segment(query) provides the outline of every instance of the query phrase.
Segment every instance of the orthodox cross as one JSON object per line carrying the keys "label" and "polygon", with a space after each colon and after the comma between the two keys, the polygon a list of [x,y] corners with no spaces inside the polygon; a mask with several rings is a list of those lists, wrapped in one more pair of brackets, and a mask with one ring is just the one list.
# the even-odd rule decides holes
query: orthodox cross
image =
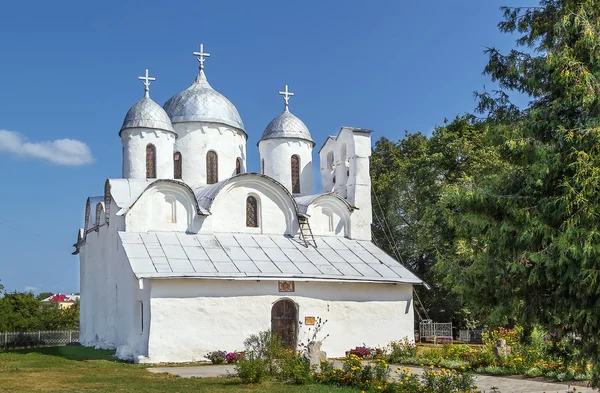
{"label": "orthodox cross", "polygon": [[150,81],[154,81],[157,79],[153,77],[149,77],[148,69],[146,69],[145,72],[145,76],[141,76],[137,78],[140,80],[141,80],[145,81],[143,83],[145,87],[145,97],[148,98],[149,96],[149,91]]}
{"label": "orthodox cross", "polygon": [[200,44],[200,51],[198,52],[193,52],[194,57],[195,56],[198,56],[198,60],[200,64],[200,70],[203,70],[204,68],[204,61],[206,60],[205,57],[210,57],[210,53],[205,53],[203,49],[203,44]]}
{"label": "orthodox cross", "polygon": [[285,111],[289,111],[289,98],[292,96],[294,96],[294,93],[288,91],[288,85],[285,85],[285,89],[284,91],[280,91],[279,94],[283,96],[285,105]]}

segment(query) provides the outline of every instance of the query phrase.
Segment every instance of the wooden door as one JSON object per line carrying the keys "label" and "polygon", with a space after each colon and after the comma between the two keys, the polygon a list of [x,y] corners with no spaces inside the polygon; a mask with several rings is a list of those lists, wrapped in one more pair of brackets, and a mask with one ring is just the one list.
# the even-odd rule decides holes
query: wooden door
{"label": "wooden door", "polygon": [[281,340],[284,347],[295,350],[297,345],[297,313],[295,304],[292,301],[285,299],[277,301],[273,306],[271,313],[271,329],[272,333],[278,335]]}

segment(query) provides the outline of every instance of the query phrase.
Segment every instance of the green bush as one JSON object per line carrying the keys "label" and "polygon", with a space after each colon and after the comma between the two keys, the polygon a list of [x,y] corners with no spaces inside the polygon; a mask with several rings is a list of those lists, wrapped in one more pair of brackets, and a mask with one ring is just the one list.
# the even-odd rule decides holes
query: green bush
{"label": "green bush", "polygon": [[417,357],[417,346],[415,342],[411,341],[407,338],[402,339],[404,340],[393,341],[388,344],[387,349],[387,361],[391,363],[399,363],[404,361],[405,359]]}
{"label": "green bush", "polygon": [[280,361],[280,372],[277,378],[283,381],[287,381],[292,382],[299,385],[309,383],[311,376],[309,364],[306,360],[301,358],[298,356],[291,357],[285,358]]}
{"label": "green bush", "polygon": [[524,375],[528,377],[539,377],[543,375],[543,371],[540,369],[536,367],[533,367],[526,371]]}
{"label": "green bush", "polygon": [[270,375],[269,374],[270,364],[266,360],[258,358],[249,357],[243,358],[236,363],[235,368],[237,375],[241,378],[244,383],[260,383],[268,379]]}
{"label": "green bush", "polygon": [[503,367],[497,366],[488,366],[484,367],[481,367],[476,370],[479,373],[489,374],[496,375],[510,375],[511,371]]}

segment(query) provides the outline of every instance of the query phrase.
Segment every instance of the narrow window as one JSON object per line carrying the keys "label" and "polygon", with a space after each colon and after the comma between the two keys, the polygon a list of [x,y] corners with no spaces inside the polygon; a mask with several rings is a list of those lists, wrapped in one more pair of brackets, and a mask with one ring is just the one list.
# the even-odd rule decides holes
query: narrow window
{"label": "narrow window", "polygon": [[180,152],[176,152],[175,154],[174,152],[174,179],[182,179],[182,156]]}
{"label": "narrow window", "polygon": [[144,331],[144,311],[143,302],[140,302],[140,329],[143,334]]}
{"label": "narrow window", "polygon": [[253,196],[248,196],[246,202],[246,227],[258,227],[258,206],[257,199]]}
{"label": "narrow window", "polygon": [[264,159],[261,159],[261,173],[264,174],[265,172],[264,163]]}
{"label": "narrow window", "polygon": [[300,192],[300,159],[298,155],[293,155],[291,158],[291,171],[292,189],[292,193],[295,194],[299,194]]}
{"label": "narrow window", "polygon": [[96,206],[96,225],[100,225],[101,217],[103,208],[101,203],[98,203]]}
{"label": "narrow window", "polygon": [[242,172],[242,163],[241,158],[237,158],[236,161],[236,175],[241,174]]}
{"label": "narrow window", "polygon": [[327,168],[329,169],[333,169],[334,165],[334,154],[333,152],[329,152],[327,155]]}
{"label": "narrow window", "polygon": [[156,178],[156,149],[154,145],[149,143],[146,147],[146,178],[150,179],[152,178]]}
{"label": "narrow window", "polygon": [[206,158],[207,162],[206,167],[207,165],[207,184],[214,184],[218,182],[218,158],[217,153],[213,151],[209,151]]}

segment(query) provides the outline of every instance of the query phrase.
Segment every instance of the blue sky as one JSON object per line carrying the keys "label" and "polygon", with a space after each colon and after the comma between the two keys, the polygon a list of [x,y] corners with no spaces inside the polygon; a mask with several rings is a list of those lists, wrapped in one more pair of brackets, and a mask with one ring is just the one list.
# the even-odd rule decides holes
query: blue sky
{"label": "blue sky", "polygon": [[437,124],[474,109],[473,91],[492,86],[487,77],[480,74],[487,60],[482,52],[488,45],[506,49],[512,47],[513,37],[501,34],[495,26],[501,18],[500,5],[534,5],[535,0],[379,1],[160,1],[112,1],[8,2],[0,7],[0,163],[3,175],[0,211],[0,280],[7,290],[78,292],[78,258],[70,255],[78,228],[82,226],[85,198],[101,194],[105,178],[121,176],[121,146],[118,134],[125,113],[143,94],[143,86],[137,79],[147,67],[157,80],[151,87],[151,97],[161,104],[191,84],[197,72],[197,62],[191,53],[203,43],[212,56],[205,63],[209,83],[236,104],[248,132],[248,170],[259,170],[256,144],[265,126],[284,109],[278,93],[286,83],[296,95],[290,99],[290,109],[306,123],[319,147],[328,134],[335,134],[342,125],[374,129],[373,140],[383,136],[396,140],[402,138],[405,131],[430,133]]}

